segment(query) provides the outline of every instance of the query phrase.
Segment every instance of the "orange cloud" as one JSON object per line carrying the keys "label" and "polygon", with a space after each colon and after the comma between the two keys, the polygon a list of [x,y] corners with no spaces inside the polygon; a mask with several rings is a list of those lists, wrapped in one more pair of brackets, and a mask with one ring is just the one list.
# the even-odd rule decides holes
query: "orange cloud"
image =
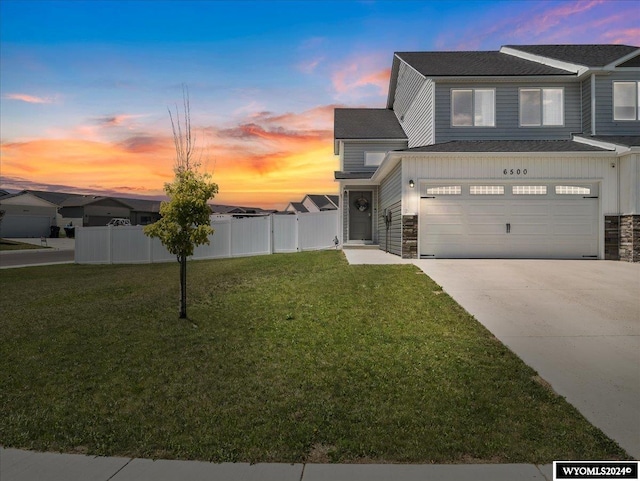
{"label": "orange cloud", "polygon": [[[333,106],[319,106],[304,112],[279,114],[260,112],[249,116],[249,121],[225,129],[207,128],[205,137],[209,143],[201,145],[203,153],[202,163],[205,170],[211,171],[221,190],[213,201],[220,204],[243,205],[283,209],[291,200],[301,200],[306,193],[334,193],[338,190],[332,175],[339,165],[332,151],[332,138]],[[38,139],[24,142],[8,142],[0,145],[0,151],[3,160],[2,179],[22,179],[35,185],[68,186],[87,191],[119,192],[123,195],[136,194],[163,195],[163,184],[173,177],[174,146],[172,137],[141,132],[127,137],[110,140],[102,139],[98,136],[87,138]]]}
{"label": "orange cloud", "polygon": [[27,94],[17,93],[10,93],[12,94],[7,94],[2,97],[10,100],[16,100],[28,103],[41,104],[48,104],[53,102],[53,98],[44,97],[40,97]]}
{"label": "orange cloud", "polygon": [[353,60],[344,65],[337,67],[332,76],[332,83],[335,90],[340,97],[360,98],[365,95],[371,94],[370,89],[372,86],[375,90],[375,94],[385,96],[389,85],[390,72],[390,68],[386,67],[381,67],[382,60],[374,56],[364,56],[364,57]]}

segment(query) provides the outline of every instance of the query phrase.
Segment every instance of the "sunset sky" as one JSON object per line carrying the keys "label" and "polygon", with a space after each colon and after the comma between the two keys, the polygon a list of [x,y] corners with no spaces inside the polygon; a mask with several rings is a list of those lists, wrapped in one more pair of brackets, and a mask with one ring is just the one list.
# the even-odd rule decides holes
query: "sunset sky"
{"label": "sunset sky", "polygon": [[272,1],[95,1],[1,0],[0,5],[0,124],[1,132],[0,187],[13,190],[33,189],[106,194],[162,196],[163,184],[173,177],[174,152],[168,110],[182,102],[182,83],[189,87],[193,125],[201,149],[206,170],[212,173],[221,191],[212,202],[280,209],[310,193],[337,193],[333,172],[339,166],[332,147],[334,107],[385,107],[393,51],[448,50],[496,50],[507,44],[558,43],[622,43],[640,46],[640,7],[632,0],[540,1]]}

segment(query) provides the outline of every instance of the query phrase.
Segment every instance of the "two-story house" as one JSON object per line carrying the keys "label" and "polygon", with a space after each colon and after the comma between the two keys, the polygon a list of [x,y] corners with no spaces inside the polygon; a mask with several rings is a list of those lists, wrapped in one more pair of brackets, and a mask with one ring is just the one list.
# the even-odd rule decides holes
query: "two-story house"
{"label": "two-story house", "polygon": [[340,185],[342,245],[371,244],[406,258],[579,258],[640,260],[640,47],[621,45],[529,45],[502,47],[500,51],[444,52],[399,52],[394,54],[386,109],[335,109],[334,151],[340,158],[340,170],[334,173]]}

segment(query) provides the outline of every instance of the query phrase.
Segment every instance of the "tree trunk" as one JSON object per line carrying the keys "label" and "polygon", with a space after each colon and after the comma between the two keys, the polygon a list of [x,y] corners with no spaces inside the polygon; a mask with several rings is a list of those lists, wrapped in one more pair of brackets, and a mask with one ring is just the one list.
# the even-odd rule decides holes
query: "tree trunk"
{"label": "tree trunk", "polygon": [[187,259],[186,255],[180,254],[180,282],[181,292],[180,307],[180,311],[179,318],[183,319],[187,318],[187,312],[186,308],[187,298],[186,290],[187,286],[187,277],[186,273]]}

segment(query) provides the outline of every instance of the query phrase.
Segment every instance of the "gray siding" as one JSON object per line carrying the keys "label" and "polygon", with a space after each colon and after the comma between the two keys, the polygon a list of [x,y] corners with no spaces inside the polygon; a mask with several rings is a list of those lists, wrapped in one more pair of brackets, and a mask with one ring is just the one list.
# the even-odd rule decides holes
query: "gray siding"
{"label": "gray siding", "polygon": [[412,68],[408,66],[405,62],[401,61],[399,68],[398,77],[393,106],[393,110],[399,121],[404,117],[421,88],[425,78]]}
{"label": "gray siding", "polygon": [[434,144],[434,113],[435,83],[430,79],[426,79],[406,114],[404,120],[401,124],[409,139],[408,145],[410,148]]}
{"label": "gray siding", "polygon": [[[458,83],[436,83],[435,92],[435,139],[437,143],[455,140],[558,140],[570,139],[573,133],[578,133],[582,132],[581,103],[581,87],[579,83],[557,82],[537,83],[533,82],[521,83],[517,82],[501,83],[492,83],[488,82],[470,85]],[[519,89],[529,87],[564,87],[564,107],[565,125],[561,127],[519,127]],[[496,127],[451,127],[451,121],[451,88],[496,88]]]}
{"label": "gray siding", "polygon": [[373,172],[377,169],[377,166],[365,166],[365,152],[386,152],[394,150],[401,150],[407,147],[407,140],[399,140],[397,141],[344,141],[342,165],[344,171],[356,172],[360,171]]}
{"label": "gray siding", "polygon": [[619,71],[607,76],[596,76],[596,135],[636,135],[640,134],[640,121],[613,121],[613,81],[620,81],[629,80],[640,81],[640,71]]}
{"label": "gray siding", "polygon": [[[379,194],[378,219],[378,236],[380,248],[383,250],[388,251],[397,255],[401,255],[402,245],[402,230],[401,199],[402,195],[401,188],[401,164],[399,163],[383,180],[380,184]],[[392,217],[392,221],[389,227],[388,232],[384,218],[385,209],[390,210]]]}
{"label": "gray siding", "polygon": [[591,77],[589,77],[582,81],[581,91],[582,99],[582,133],[587,135],[591,135],[592,124],[591,91]]}
{"label": "gray siding", "polygon": [[392,253],[401,257],[402,243],[402,223],[401,202],[399,201],[387,207],[391,212],[392,218],[392,222],[388,231],[387,232],[383,214],[384,216],[384,210],[380,208],[378,222],[379,227],[378,232],[379,245],[381,250]]}

